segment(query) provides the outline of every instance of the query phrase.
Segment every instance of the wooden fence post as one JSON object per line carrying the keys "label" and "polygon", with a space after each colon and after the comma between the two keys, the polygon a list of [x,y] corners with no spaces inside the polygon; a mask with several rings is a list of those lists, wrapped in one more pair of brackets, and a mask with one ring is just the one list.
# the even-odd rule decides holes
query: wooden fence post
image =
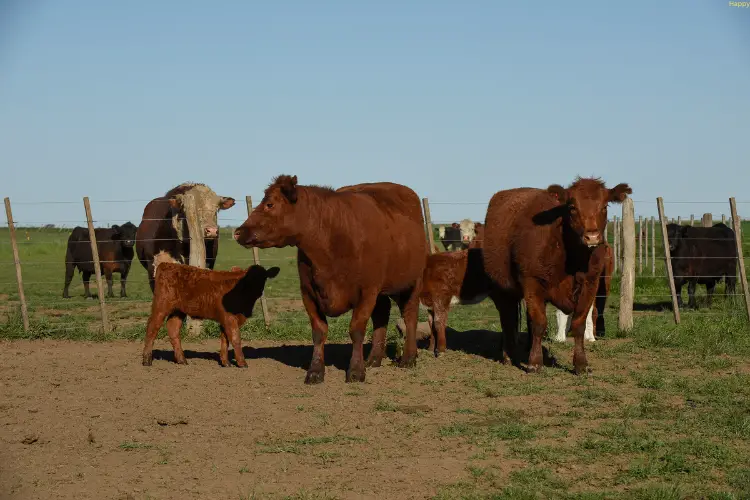
{"label": "wooden fence post", "polygon": [[705,213],[702,217],[702,226],[705,227],[710,227],[713,225],[712,214],[710,213]]}
{"label": "wooden fence post", "polygon": [[423,206],[425,221],[425,227],[427,235],[427,239],[429,247],[429,254],[434,254],[436,249],[434,239],[433,225],[432,224],[429,205],[428,198],[423,198],[422,202]]}
{"label": "wooden fence post", "polygon": [[730,204],[731,215],[733,222],[737,252],[740,282],[742,287],[748,319],[750,322],[750,290],[748,290],[748,284],[744,262],[741,232],[741,220],[737,214],[735,197],[729,198]]}
{"label": "wooden fence post", "polygon": [[614,215],[613,220],[613,247],[614,265],[613,272],[616,274],[619,268],[619,230],[618,217]]}
{"label": "wooden fence post", "polygon": [[678,216],[677,219],[677,223],[678,225],[682,225],[681,216]]}
{"label": "wooden fence post", "polygon": [[83,200],[88,227],[89,237],[94,264],[96,280],[101,312],[101,317],[104,334],[110,331],[105,301],[104,290],[101,273],[101,268],[95,231],[92,216],[89,198],[83,196]]}
{"label": "wooden fence post", "polygon": [[621,280],[619,322],[619,330],[627,332],[633,328],[633,308],[635,281],[635,272],[636,244],[634,206],[633,200],[628,196],[623,202],[622,207],[622,254],[623,258]]}
{"label": "wooden fence post", "polygon": [[726,224],[726,218],[725,214],[722,214],[721,217],[721,222],[722,224]]}
{"label": "wooden fence post", "polygon": [[656,225],[655,218],[653,215],[651,218],[651,257],[652,276],[655,276],[656,258],[655,252],[656,244],[655,242],[656,238]]}
{"label": "wooden fence post", "polygon": [[663,201],[661,197],[657,197],[657,204],[661,225],[663,244],[665,256],[665,264],[672,298],[674,318],[676,324],[680,324],[680,315],[675,286],[668,239],[667,235],[666,220],[664,213]]}
{"label": "wooden fence post", "polygon": [[649,239],[649,221],[648,217],[644,217],[644,239],[643,243],[644,257],[644,263],[647,269],[648,268],[649,258],[649,245],[648,247]]}
{"label": "wooden fence post", "polygon": [[694,214],[691,214],[690,217],[690,225],[691,227],[694,226]]}
{"label": "wooden fence post", "polygon": [[29,321],[27,305],[24,291],[21,266],[16,236],[15,227],[12,215],[12,211],[10,201],[7,196],[4,200],[7,219],[15,267],[19,298],[24,331],[28,333],[29,327]]}
{"label": "wooden fence post", "polygon": [[[265,297],[265,290],[260,298],[261,302],[262,310],[264,321],[266,328],[268,328],[270,324],[270,318],[266,295]],[[256,247],[252,247],[253,260],[255,265],[260,265],[259,253],[259,249]],[[252,201],[251,196],[246,196],[246,202],[248,217],[250,217],[252,210]]]}
{"label": "wooden fence post", "polygon": [[642,274],[643,266],[643,228],[644,230],[643,221],[643,217],[639,215],[638,222],[638,234],[637,238],[638,252],[638,274]]}

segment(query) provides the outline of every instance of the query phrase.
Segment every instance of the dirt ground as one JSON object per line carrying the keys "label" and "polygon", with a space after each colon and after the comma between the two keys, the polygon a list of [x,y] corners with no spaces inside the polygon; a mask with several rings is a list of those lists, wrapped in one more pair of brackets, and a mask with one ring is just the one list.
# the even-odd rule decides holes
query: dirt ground
{"label": "dirt ground", "polygon": [[[345,384],[345,371],[351,351],[351,344],[327,344],[325,384],[307,387],[303,383],[312,350],[309,343],[244,342],[249,369],[219,367],[217,339],[195,343],[183,342],[189,365],[174,365],[169,341],[158,339],[151,368],[140,365],[142,343],[126,341],[102,343],[45,340],[0,342],[0,499],[52,498],[65,499],[280,498],[443,498],[460,496],[466,484],[495,489],[523,477],[533,490],[530,467],[539,457],[530,452],[558,447],[560,455],[546,457],[558,478],[586,478],[574,488],[595,491],[612,487],[612,479],[627,466],[617,454],[585,463],[563,458],[592,429],[615,421],[615,414],[648,390],[631,385],[621,374],[657,360],[641,354],[637,363],[611,359],[611,353],[628,345],[612,339],[606,351],[589,350],[589,360],[595,373],[583,380],[564,368],[546,369],[542,375],[528,375],[518,368],[502,366],[480,351],[450,351],[437,359],[421,349],[417,369],[403,370],[386,361],[383,367],[368,370],[364,384]],[[560,363],[570,365],[571,344],[554,348]],[[493,345],[497,339],[481,338],[482,345]],[[659,403],[682,406],[681,400]]]}
{"label": "dirt ground", "polygon": [[[163,339],[157,342],[153,367],[140,366],[141,343],[123,341],[106,344],[62,341],[6,342],[0,343],[0,490],[5,498],[139,498],[252,498],[253,493],[292,495],[307,492],[346,498],[372,498],[396,495],[401,498],[425,498],[436,494],[435,483],[463,478],[469,450],[445,449],[439,439],[425,439],[423,434],[450,420],[456,409],[456,394],[433,390],[419,384],[417,372],[429,379],[439,377],[439,367],[431,360],[422,363],[423,370],[408,372],[390,365],[368,370],[366,384],[345,384],[344,377],[351,345],[328,345],[327,360],[341,366],[328,366],[324,385],[310,387],[303,384],[310,347],[253,344],[245,349],[251,368],[221,368],[217,362],[218,342],[184,343],[190,365],[181,367],[171,362],[171,346]],[[395,412],[381,401],[404,402]]]}

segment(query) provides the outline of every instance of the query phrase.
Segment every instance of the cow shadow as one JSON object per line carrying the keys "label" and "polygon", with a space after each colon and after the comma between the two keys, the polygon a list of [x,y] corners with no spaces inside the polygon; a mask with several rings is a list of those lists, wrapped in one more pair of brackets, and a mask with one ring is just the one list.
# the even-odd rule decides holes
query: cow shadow
{"label": "cow shadow", "polygon": [[[259,347],[243,346],[243,353],[247,361],[261,359],[270,359],[290,367],[308,370],[312,358],[313,350],[313,345],[284,345],[269,347]],[[350,343],[341,344],[328,342],[325,346],[325,364],[344,371],[348,369],[352,352],[352,347]],[[220,359],[217,346],[217,351],[205,351],[183,350],[187,360],[196,359],[212,361],[220,365]],[[153,354],[153,359],[174,362],[175,360],[173,351],[168,349],[160,350],[154,349]],[[389,343],[386,347],[386,357],[392,360],[396,358],[396,347]],[[365,358],[369,355],[372,345],[367,343],[363,349]],[[230,364],[237,366],[230,347]]]}
{"label": "cow shadow", "polygon": [[[503,337],[502,332],[478,329],[476,330],[458,331],[446,326],[446,341],[448,350],[484,357],[489,360],[500,362]],[[247,360],[270,359],[291,367],[305,370],[309,368],[313,352],[313,345],[282,345],[269,347],[259,347],[243,346],[243,354]],[[325,358],[326,366],[331,366],[344,371],[348,369],[352,351],[351,343],[330,343],[325,345]],[[212,361],[220,365],[217,340],[216,350],[197,351],[188,349],[183,351],[187,360],[191,359]],[[527,363],[530,345],[526,341],[527,333],[522,331],[519,335],[519,343],[514,363],[517,368],[523,369],[519,362]],[[174,354],[171,349],[153,349],[153,359],[171,362],[175,362]],[[543,364],[547,367],[561,367],[547,347],[543,346]],[[386,358],[392,362],[396,361],[396,347],[392,342],[386,345]],[[429,343],[428,339],[418,340],[418,347],[425,350]],[[373,346],[370,342],[364,346],[364,356],[367,357]],[[230,350],[230,361],[233,366],[237,364]],[[421,355],[433,356],[433,353],[423,351]],[[388,362],[384,358],[384,364]]]}
{"label": "cow shadow", "polygon": [[[458,331],[446,325],[446,346],[448,350],[461,352],[482,357],[492,361],[500,362],[504,337],[504,333],[491,330],[478,329],[474,330]],[[527,332],[519,332],[517,340],[517,350],[514,361],[514,366],[523,369],[520,363],[527,363],[530,350],[530,344]],[[542,346],[543,364],[546,367],[562,368],[555,357],[546,346]],[[425,348],[429,341],[423,340]]]}
{"label": "cow shadow", "polygon": [[648,303],[633,303],[633,311],[638,312],[654,312],[673,311],[673,305],[671,301],[660,301],[662,302]]}

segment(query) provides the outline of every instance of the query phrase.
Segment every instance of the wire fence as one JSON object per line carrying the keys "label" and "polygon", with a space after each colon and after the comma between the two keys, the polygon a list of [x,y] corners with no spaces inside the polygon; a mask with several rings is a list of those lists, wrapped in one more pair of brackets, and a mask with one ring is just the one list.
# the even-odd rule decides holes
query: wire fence
{"label": "wire fence", "polygon": [[[73,201],[13,202],[12,227],[7,223],[0,227],[0,324],[0,328],[27,328],[47,334],[64,331],[79,331],[83,328],[98,332],[103,328],[102,313],[106,309],[109,330],[135,336],[144,329],[150,312],[152,294],[146,269],[135,254],[126,264],[127,272],[110,273],[105,268],[121,262],[120,257],[101,256],[103,299],[100,304],[96,275],[90,275],[90,298],[85,297],[83,279],[87,273],[76,272],[69,287],[70,299],[64,296],[68,240],[74,227],[88,228],[90,223],[99,229],[121,225],[129,220],[110,216],[97,219],[97,207],[106,203],[109,215],[125,204],[145,206],[150,200],[92,200],[92,217],[71,217],[39,219],[39,207],[82,203]],[[662,222],[697,227],[724,223],[731,228],[739,227],[740,250],[745,264],[750,254],[750,224],[737,214],[735,223],[728,202],[664,201],[661,221],[656,201],[634,201],[635,211],[634,300],[631,313],[638,317],[673,314],[675,307],[695,306],[684,314],[716,316],[746,315],[747,291],[735,258],[734,289],[727,286],[729,281],[724,274],[719,275],[710,263],[728,259],[724,254],[708,254],[700,256],[701,266],[686,273],[680,259],[694,263],[696,256],[677,252],[670,259],[677,285],[674,291],[670,284]],[[254,328],[290,323],[302,325],[307,319],[300,296],[296,262],[296,248],[260,249],[258,256],[260,265],[281,267],[280,275],[267,282],[264,297],[268,317],[262,318],[260,303],[255,309]],[[467,242],[454,234],[449,240],[441,230],[466,220],[476,223],[471,244],[482,247],[482,218],[473,215],[486,209],[487,202],[459,202],[438,201],[425,203],[426,227],[431,229],[435,250],[444,252],[448,243],[466,247]],[[215,270],[228,270],[234,266],[246,268],[255,262],[253,253],[237,244],[231,236],[233,230],[246,220],[247,207],[238,202],[231,210],[218,211],[219,247]],[[619,313],[620,283],[624,265],[622,217],[613,205],[605,231],[606,238],[616,255],[607,310]],[[452,307],[451,318],[460,317],[461,323],[500,328],[498,315],[490,300],[477,305]],[[696,301],[675,299],[681,282],[687,279],[699,282]],[[726,236],[689,237],[694,244],[735,245]],[[723,278],[716,291],[713,303],[709,304],[704,283]],[[688,202],[693,207],[705,207],[706,213],[693,214],[680,211]],[[740,213],[750,211],[750,201],[735,202]],[[440,207],[434,220],[429,217],[429,205]],[[21,324],[25,304],[28,326]],[[93,265],[96,259],[84,259],[79,263]],[[155,238],[151,241],[175,241],[169,238]],[[397,313],[391,315],[391,324],[399,318]],[[694,285],[687,283],[683,287],[693,291]],[[80,245],[90,245],[89,241],[80,241]],[[142,221],[130,219],[135,225]],[[11,236],[15,231],[15,245]]]}

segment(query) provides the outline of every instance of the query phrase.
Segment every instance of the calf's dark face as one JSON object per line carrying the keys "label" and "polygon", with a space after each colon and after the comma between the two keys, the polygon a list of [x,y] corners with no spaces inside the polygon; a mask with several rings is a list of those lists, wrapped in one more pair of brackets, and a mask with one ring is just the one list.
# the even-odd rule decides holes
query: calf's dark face
{"label": "calf's dark face", "polygon": [[627,184],[620,184],[611,189],[607,189],[600,184],[589,182],[579,186],[574,184],[571,188],[566,189],[558,185],[551,185],[547,191],[556,196],[559,201],[567,207],[567,213],[564,220],[574,232],[580,237],[581,243],[589,247],[595,247],[605,242],[603,231],[607,222],[607,207],[609,203],[621,203],[632,190]]}
{"label": "calf's dark face", "polygon": [[283,176],[268,188],[261,203],[253,210],[249,217],[234,233],[235,240],[241,245],[246,247],[269,248],[274,247],[279,248],[298,244],[299,231],[296,217],[297,201],[296,177]]}
{"label": "calf's dark face", "polygon": [[676,224],[667,224],[667,236],[669,245],[670,253],[674,253],[678,248],[680,243],[681,235],[680,227]]}
{"label": "calf's dark face", "polygon": [[136,239],[136,235],[138,227],[131,223],[132,222],[127,222],[121,226],[113,225],[112,228],[115,232],[114,235],[115,239],[119,240],[124,247],[131,248],[133,247]]}

